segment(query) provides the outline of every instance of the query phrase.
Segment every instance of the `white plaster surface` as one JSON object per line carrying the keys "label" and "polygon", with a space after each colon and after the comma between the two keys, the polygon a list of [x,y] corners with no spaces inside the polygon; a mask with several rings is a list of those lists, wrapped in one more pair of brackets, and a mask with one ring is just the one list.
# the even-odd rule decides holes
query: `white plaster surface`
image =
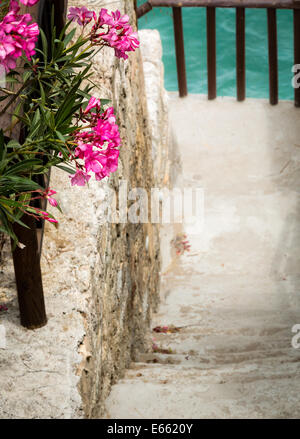
{"label": "white plaster surface", "polygon": [[124,379],[114,386],[106,404],[110,418],[300,418],[300,349],[294,349],[291,344],[293,325],[300,323],[300,201],[299,197],[300,157],[300,111],[290,102],[282,102],[273,108],[264,100],[249,100],[239,104],[229,97],[208,102],[203,96],[190,96],[181,100],[174,94],[170,94],[170,116],[173,133],[180,149],[183,168],[181,179],[183,187],[203,187],[205,196],[204,227],[201,231],[194,225],[184,225],[191,243],[191,252],[180,257],[163,277],[163,290],[164,300],[152,325],[175,325],[183,328],[176,334],[152,334],[160,348],[173,350],[171,354],[153,353],[140,356],[139,362],[132,364]]}

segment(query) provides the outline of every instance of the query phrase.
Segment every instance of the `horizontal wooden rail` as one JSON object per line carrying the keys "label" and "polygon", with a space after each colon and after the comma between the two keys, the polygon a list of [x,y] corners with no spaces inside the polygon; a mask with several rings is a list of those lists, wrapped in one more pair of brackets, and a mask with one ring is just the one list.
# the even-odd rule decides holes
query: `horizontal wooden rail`
{"label": "horizontal wooden rail", "polygon": [[180,0],[150,0],[146,3],[148,3],[153,7],[208,7],[231,8],[236,8],[240,7],[247,8],[266,8],[289,9],[300,9],[300,2],[293,0]]}
{"label": "horizontal wooden rail", "polygon": [[136,12],[137,18],[141,18],[144,15],[152,10],[153,6],[148,2],[141,5],[141,6],[136,8]]}

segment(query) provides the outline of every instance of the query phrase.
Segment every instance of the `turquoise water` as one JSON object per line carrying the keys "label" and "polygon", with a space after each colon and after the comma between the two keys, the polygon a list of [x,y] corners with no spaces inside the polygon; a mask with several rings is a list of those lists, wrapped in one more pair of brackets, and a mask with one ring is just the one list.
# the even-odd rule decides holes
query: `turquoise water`
{"label": "turquoise water", "polygon": [[[266,10],[260,9],[247,9],[246,14],[246,77],[247,87],[246,92],[248,97],[267,98],[269,89],[268,80],[267,21]],[[183,8],[183,19],[187,72],[188,88],[190,93],[207,93],[206,36],[206,13],[205,8]],[[217,23],[217,83],[218,95],[227,96],[236,96],[235,47],[235,9],[217,9],[216,17]],[[178,90],[176,67],[173,29],[172,8],[155,8],[139,20],[139,28],[158,29],[161,35],[163,46],[163,60],[165,67],[165,86],[167,90],[174,91]],[[291,10],[277,10],[279,71],[279,99],[293,99],[293,89],[291,85],[293,58],[293,15]],[[137,4],[142,4],[145,0],[139,0]]]}

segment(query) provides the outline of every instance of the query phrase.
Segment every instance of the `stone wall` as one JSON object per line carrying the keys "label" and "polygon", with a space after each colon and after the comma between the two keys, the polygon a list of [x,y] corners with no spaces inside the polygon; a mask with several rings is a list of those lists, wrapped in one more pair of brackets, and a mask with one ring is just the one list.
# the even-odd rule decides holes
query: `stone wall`
{"label": "stone wall", "polygon": [[[138,351],[147,349],[145,334],[150,322],[151,314],[158,301],[160,257],[158,227],[148,224],[101,224],[102,209],[98,206],[106,201],[108,185],[118,191],[119,182],[126,180],[129,188],[141,187],[149,191],[154,185],[151,138],[149,130],[143,79],[143,71],[140,53],[130,54],[128,61],[119,60],[113,56],[113,52],[108,49],[100,53],[94,63],[94,80],[99,89],[99,96],[111,99],[117,115],[123,141],[119,170],[109,181],[101,184],[94,182],[84,195],[81,190],[68,189],[69,199],[65,200],[66,210],[79,210],[82,214],[73,221],[73,227],[81,243],[79,252],[76,256],[76,271],[81,274],[78,281],[87,283],[86,311],[83,315],[86,333],[82,342],[81,351],[83,358],[79,371],[81,375],[80,388],[86,417],[101,417],[104,398],[108,395],[111,386],[120,376]],[[119,9],[129,15],[134,24],[134,16],[133,1],[124,1],[114,2],[114,9]],[[58,173],[53,176],[52,183],[53,187],[60,187],[61,177]],[[81,1],[70,1],[70,5],[82,5]],[[98,2],[100,7],[105,7],[105,2]],[[86,216],[83,212],[86,208],[90,212]],[[68,216],[63,219],[68,227]]]}
{"label": "stone wall", "polygon": [[[104,221],[103,208],[109,199],[111,189],[118,189],[120,182],[127,181],[128,189],[136,187],[145,188],[149,194],[150,188],[160,186],[165,177],[166,169],[157,158],[166,155],[167,123],[164,106],[149,120],[146,99],[141,51],[132,52],[127,61],[117,59],[108,48],[98,54],[94,61],[94,81],[98,87],[94,94],[111,100],[116,112],[121,133],[122,143],[119,170],[107,181],[97,182],[92,180],[86,188],[71,187],[67,174],[53,168],[50,186],[56,190],[63,214],[53,212],[59,221],[58,229],[47,224],[45,232],[42,259],[43,280],[47,312],[49,320],[47,326],[36,331],[27,331],[20,327],[12,266],[7,245],[4,253],[6,260],[1,275],[0,298],[6,302],[9,309],[7,313],[0,315],[0,323],[5,325],[7,337],[7,351],[0,350],[0,364],[1,372],[0,417],[59,418],[101,417],[104,413],[104,400],[108,396],[112,384],[118,380],[138,352],[148,351],[150,342],[145,335],[159,300],[160,247],[158,226],[149,224],[111,224]],[[129,15],[134,24],[134,2],[127,0],[114,1],[113,6],[109,0],[89,1],[87,5],[96,10],[102,7],[117,9]],[[157,118],[166,122],[159,122],[164,130],[160,141]],[[83,1],[69,1],[69,6],[81,6]],[[152,144],[153,124],[156,124],[156,141]],[[155,55],[161,57],[161,51]]]}

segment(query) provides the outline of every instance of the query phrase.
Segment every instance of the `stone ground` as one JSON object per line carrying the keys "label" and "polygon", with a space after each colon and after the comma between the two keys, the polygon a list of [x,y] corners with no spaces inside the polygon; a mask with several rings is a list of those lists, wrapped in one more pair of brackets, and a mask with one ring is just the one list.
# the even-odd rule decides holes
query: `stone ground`
{"label": "stone ground", "polygon": [[182,174],[178,184],[187,187],[204,188],[205,201],[203,230],[197,223],[183,225],[191,244],[191,251],[176,259],[163,274],[163,300],[152,326],[171,325],[182,328],[177,332],[168,334],[152,334],[158,347],[166,350],[171,349],[170,353],[151,353],[141,356],[138,362],[132,364],[124,379],[114,386],[106,404],[107,418],[300,418],[300,351],[291,346],[292,326],[300,323],[299,265],[300,261],[300,205],[299,201],[300,153],[300,113],[289,101],[272,108],[267,102],[250,100],[239,104],[229,97],[208,102],[203,97],[191,96],[180,101],[175,95],[171,95],[170,106],[171,121],[182,159]]}

